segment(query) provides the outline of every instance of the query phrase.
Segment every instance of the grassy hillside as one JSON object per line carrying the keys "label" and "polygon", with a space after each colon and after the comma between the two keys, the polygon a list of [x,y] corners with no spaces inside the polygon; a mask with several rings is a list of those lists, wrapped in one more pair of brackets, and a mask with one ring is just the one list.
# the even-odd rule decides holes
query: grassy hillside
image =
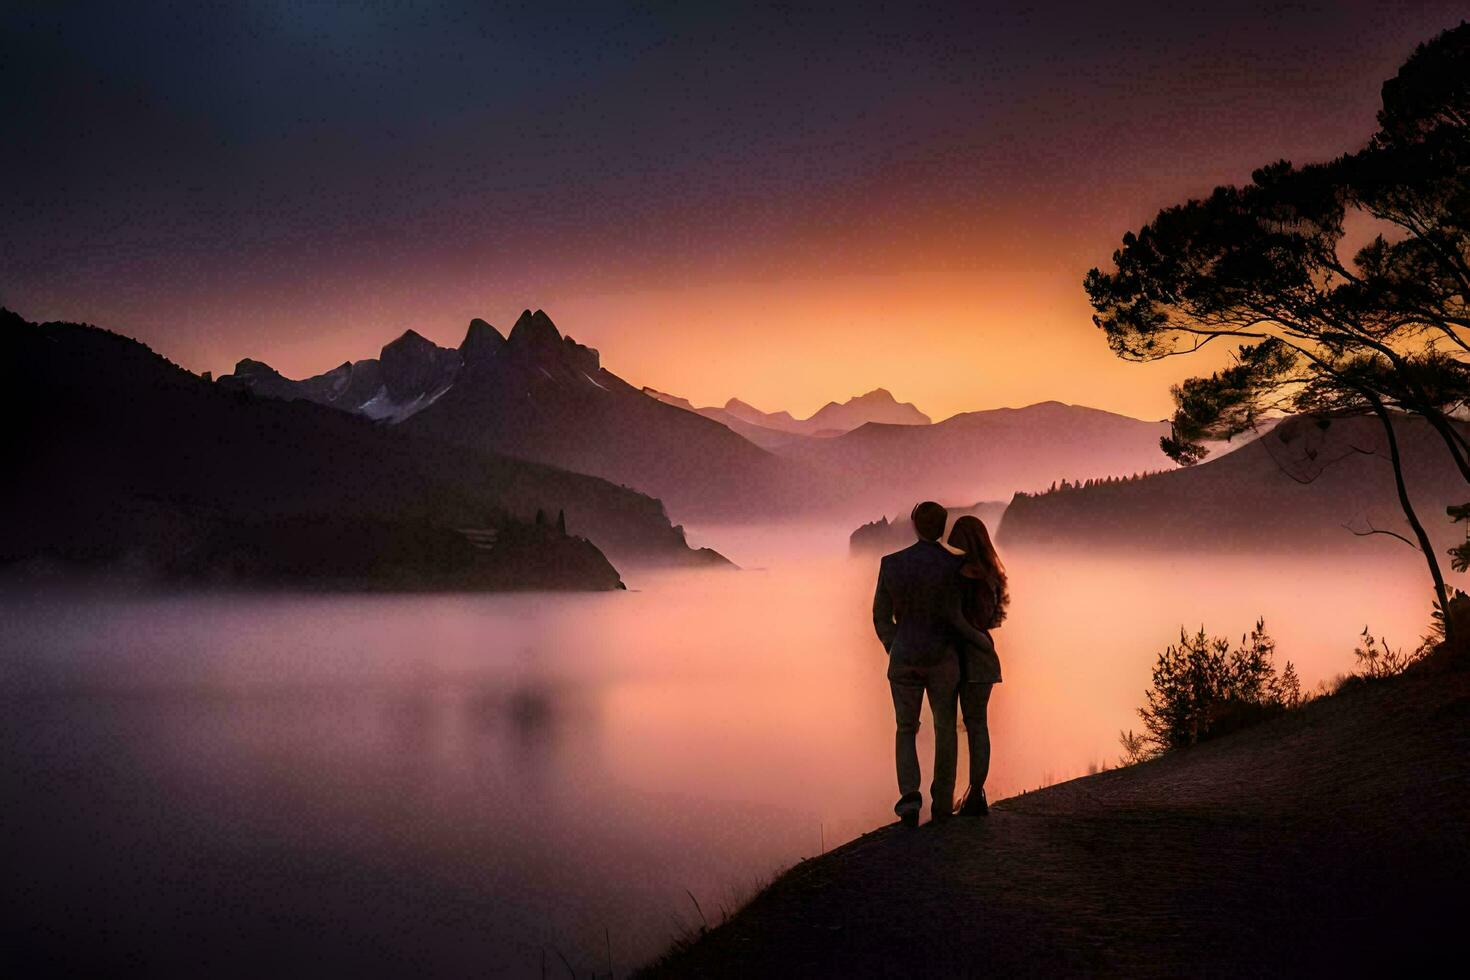
{"label": "grassy hillside", "polygon": [[649,977],[1083,975],[1152,976],[1320,975],[1388,970],[1401,975],[1441,959],[1440,971],[1460,955],[1461,899],[1470,875],[1470,671],[1376,681],[1310,704],[1269,723],[1138,766],[1105,772],[1004,801],[987,818],[912,829],[883,828],[789,871],[732,919],[648,970]]}

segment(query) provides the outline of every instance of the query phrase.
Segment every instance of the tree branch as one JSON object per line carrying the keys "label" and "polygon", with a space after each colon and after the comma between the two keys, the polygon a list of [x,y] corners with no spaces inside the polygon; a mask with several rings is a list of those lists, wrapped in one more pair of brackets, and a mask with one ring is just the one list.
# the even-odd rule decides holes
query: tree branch
{"label": "tree branch", "polygon": [[1416,543],[1400,533],[1387,529],[1378,529],[1368,522],[1368,529],[1360,531],[1355,529],[1347,522],[1339,525],[1356,536],[1363,537],[1378,534],[1389,536],[1398,540],[1417,551],[1421,550]]}

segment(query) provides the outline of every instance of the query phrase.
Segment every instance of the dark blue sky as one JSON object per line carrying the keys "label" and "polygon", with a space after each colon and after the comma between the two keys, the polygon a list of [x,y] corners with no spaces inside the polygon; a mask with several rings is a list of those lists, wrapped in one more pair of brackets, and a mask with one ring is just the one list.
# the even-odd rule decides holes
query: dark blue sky
{"label": "dark blue sky", "polygon": [[1074,272],[1105,258],[1116,237],[1156,208],[1281,156],[1324,156],[1357,145],[1371,130],[1378,89],[1416,43],[1459,21],[1463,3],[828,4],[824,5],[337,3],[58,3],[0,2],[0,113],[8,143],[0,159],[0,301],[33,318],[79,317],[133,332],[200,368],[284,345],[306,357],[312,336],[356,356],[416,315],[458,330],[462,313],[564,302],[585,313],[599,294],[905,274],[908,269],[991,270],[1004,261],[1058,261],[1057,288],[1076,289]]}

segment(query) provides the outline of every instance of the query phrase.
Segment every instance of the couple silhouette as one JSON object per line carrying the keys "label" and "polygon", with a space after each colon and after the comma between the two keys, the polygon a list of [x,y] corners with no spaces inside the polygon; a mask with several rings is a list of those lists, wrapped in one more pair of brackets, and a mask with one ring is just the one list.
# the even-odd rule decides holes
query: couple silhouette
{"label": "couple silhouette", "polygon": [[954,815],[957,756],[957,717],[962,710],[968,739],[970,788],[957,813],[962,816],[985,816],[989,810],[984,790],[990,756],[987,712],[992,686],[1001,681],[1000,664],[990,632],[1004,620],[1008,598],[1006,574],[982,520],[968,515],[957,518],[947,540],[948,548],[940,542],[949,519],[945,507],[929,500],[915,506],[910,516],[918,539],[910,548],[882,557],[873,607],[874,628],[890,659],[887,673],[896,717],[895,753],[900,797],[894,809],[904,826],[917,826],[922,805],[921,774],[916,742],[923,699],[928,696],[936,741],[931,797],[931,819],[939,823]]}

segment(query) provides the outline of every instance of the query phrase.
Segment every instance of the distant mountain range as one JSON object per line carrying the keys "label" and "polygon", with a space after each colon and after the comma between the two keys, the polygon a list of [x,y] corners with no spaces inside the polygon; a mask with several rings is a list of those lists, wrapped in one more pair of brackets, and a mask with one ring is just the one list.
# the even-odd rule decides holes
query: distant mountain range
{"label": "distant mountain range", "polygon": [[829,437],[843,434],[870,422],[900,425],[928,425],[932,420],[910,403],[900,403],[885,389],[880,388],[840,403],[830,402],[807,419],[796,419],[788,412],[765,413],[736,398],[730,398],[723,407],[697,408],[685,398],[645,387],[644,393],[661,401],[717,421],[764,448],[773,449],[789,446],[805,437]]}
{"label": "distant mountain range", "polygon": [[[524,312],[506,337],[482,320],[472,321],[459,348],[442,348],[409,330],[371,357],[295,382],[258,360],[243,360],[215,385],[172,364],[143,345],[89,325],[31,323],[0,310],[0,395],[12,468],[0,492],[11,519],[0,531],[0,565],[52,560],[95,565],[137,564],[181,579],[346,582],[392,587],[614,587],[620,577],[611,563],[724,563],[714,552],[691,550],[652,492],[661,492],[680,515],[751,520],[906,512],[917,500],[1010,500],[996,537],[1005,545],[1267,548],[1347,546],[1351,528],[1404,531],[1375,419],[1289,419],[1261,437],[1191,469],[1168,470],[1157,443],[1169,426],[1057,402],[960,414],[934,424],[881,389],[799,420],[732,401],[721,409],[696,409],[680,398],[638,390],[601,367],[598,353],[562,335],[543,312]],[[1470,499],[1431,431],[1406,418],[1399,424],[1410,484],[1425,521],[1443,543],[1459,537],[1443,518],[1443,506]],[[904,522],[882,520],[853,533],[854,549],[900,547],[910,534]],[[857,425],[835,435],[790,431],[765,425]],[[875,415],[913,419],[912,425],[860,419]],[[992,521],[997,504],[977,506]]]}
{"label": "distant mountain range", "polygon": [[900,403],[885,389],[879,388],[841,403],[830,401],[810,417],[803,420],[795,419],[789,412],[765,413],[735,398],[730,399],[724,407],[725,412],[745,422],[799,435],[828,436],[845,433],[871,422],[894,425],[928,425],[932,420],[910,403]]}
{"label": "distant mountain range", "polygon": [[921,499],[1009,499],[1017,490],[1040,489],[1060,480],[1156,471],[1173,465],[1159,449],[1159,438],[1169,432],[1168,423],[1143,421],[1085,407],[1047,401],[1030,406],[963,413],[935,423],[909,403],[899,403],[883,388],[840,404],[833,402],[807,420],[796,420],[787,412],[763,413],[733,398],[723,407],[696,408],[685,398],[645,388],[649,396],[718,422],[777,455],[812,467],[834,485],[848,488],[843,503],[899,512]]}
{"label": "distant mountain range", "polygon": [[[1364,542],[1352,533],[1377,529],[1410,534],[1400,509],[1380,423],[1373,417],[1290,417],[1256,440],[1195,466],[1128,480],[1064,487],[1038,495],[1017,494],[1006,510],[997,539],[1004,546],[1042,545],[1177,550],[1203,549],[1260,552],[1361,548]],[[1470,501],[1470,492],[1436,433],[1420,420],[1401,416],[1395,423],[1406,470],[1406,483],[1422,522],[1441,550],[1462,539],[1463,532],[1447,522],[1444,507]],[[1384,535],[1373,540],[1385,547],[1404,547]]]}
{"label": "distant mountain range", "polygon": [[411,331],[387,346],[378,359],[347,363],[323,375],[297,382],[288,381],[259,361],[244,361],[221,382],[271,396],[311,400],[392,422],[403,431],[448,443],[543,462],[608,479],[658,497],[682,517],[726,517],[806,510],[832,502],[833,493],[806,464],[778,458],[717,422],[653,399],[600,366],[599,352],[562,335],[545,312],[527,310],[505,337],[483,320],[474,320],[458,350],[439,348]]}
{"label": "distant mountain range", "polygon": [[227,384],[247,388],[263,396],[288,400],[305,400],[365,415],[371,419],[401,422],[434,401],[454,383],[464,365],[492,355],[505,340],[484,320],[471,320],[465,339],[459,349],[441,348],[411,329],[381,348],[380,357],[346,362],[327,372],[299,381],[287,379],[266,363],[250,359],[239,360],[233,373],[219,379]]}
{"label": "distant mountain range", "polygon": [[781,448],[780,453],[818,468],[851,485],[857,485],[885,512],[904,509],[919,500],[1007,500],[1018,490],[1043,489],[1055,481],[1156,470],[1171,465],[1159,448],[1159,438],[1170,430],[1165,422],[1147,422],[1086,407],[1047,402],[1016,409],[1009,408],[963,413],[933,424],[917,426],[870,423],[838,437],[800,441]]}
{"label": "distant mountain range", "polygon": [[[621,560],[690,563],[724,562],[718,555],[691,550],[656,500],[603,480],[509,457],[449,445],[313,403],[257,397],[255,386],[278,384],[272,372],[248,369],[255,382],[213,384],[174,365],[137,342],[84,324],[31,324],[9,311],[0,311],[0,397],[5,405],[7,454],[12,463],[1,491],[9,518],[0,532],[0,564],[49,562],[135,568],[174,580],[291,582],[401,588],[616,588],[619,577],[601,549]],[[440,356],[411,341],[381,358],[379,384],[400,407],[437,385]],[[331,382],[311,386],[315,398],[346,397],[359,366],[349,365]]]}
{"label": "distant mountain range", "polygon": [[659,401],[702,416],[722,425],[763,449],[774,451],[809,437],[768,427],[747,421],[721,407],[696,408],[687,399],[644,386],[643,393]]}
{"label": "distant mountain range", "polygon": [[303,381],[290,381],[259,360],[246,360],[220,382],[277,398],[303,399],[351,411],[439,441],[516,456],[602,477],[658,497],[681,519],[748,520],[823,514],[849,520],[865,513],[904,511],[919,499],[1008,499],[1016,491],[1042,488],[1057,480],[1132,473],[1168,466],[1157,445],[1168,426],[1056,402],[958,415],[938,423],[882,388],[840,403],[833,401],[808,419],[760,411],[735,398],[718,408],[698,408],[679,396],[633,386],[601,367],[599,353],[561,334],[544,311],[525,311],[505,337],[483,320],[473,320],[459,348],[441,348],[411,330],[384,347],[379,357],[352,362]]}

